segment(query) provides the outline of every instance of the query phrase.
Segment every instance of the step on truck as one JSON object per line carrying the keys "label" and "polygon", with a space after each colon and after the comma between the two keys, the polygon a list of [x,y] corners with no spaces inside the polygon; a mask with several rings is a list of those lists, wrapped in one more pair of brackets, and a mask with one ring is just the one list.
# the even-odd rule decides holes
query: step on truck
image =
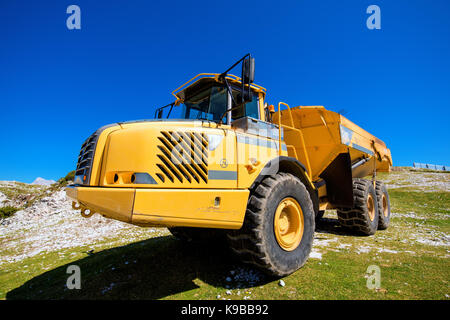
{"label": "step on truck", "polygon": [[[110,124],[98,129],[83,143],[78,159],[74,183],[65,190],[74,208],[81,210],[81,215],[87,218],[97,213],[109,218],[144,227],[166,226],[177,238],[215,241],[217,234],[225,235],[232,250],[245,262],[250,263],[270,274],[277,276],[287,275],[299,269],[307,260],[312,247],[316,222],[321,218],[325,210],[336,210],[338,220],[344,229],[363,235],[373,235],[377,230],[388,228],[390,218],[389,196],[384,184],[376,179],[377,172],[388,172],[392,165],[391,154],[385,143],[342,116],[321,106],[290,106],[280,101],[276,106],[266,103],[266,89],[254,83],[254,59],[249,53],[221,74],[199,74],[172,92],[174,99],[172,103],[156,109],[154,119]],[[241,64],[241,77],[228,73]]]}

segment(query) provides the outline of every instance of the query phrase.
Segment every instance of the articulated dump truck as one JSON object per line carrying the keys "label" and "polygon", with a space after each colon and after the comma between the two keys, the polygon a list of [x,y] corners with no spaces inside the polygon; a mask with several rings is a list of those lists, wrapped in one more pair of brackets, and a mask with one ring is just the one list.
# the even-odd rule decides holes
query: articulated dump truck
{"label": "articulated dump truck", "polygon": [[[221,236],[226,238],[232,250],[246,263],[250,263],[272,275],[279,276],[287,275],[299,269],[307,260],[312,247],[316,222],[321,218],[325,210],[336,209],[338,220],[344,229],[363,235],[372,235],[379,229],[387,229],[390,218],[389,194],[382,182],[376,180],[376,172],[388,172],[392,165],[391,153],[383,142],[339,114],[319,106],[297,106],[291,108],[282,101],[275,107],[266,103],[266,89],[254,83],[254,58],[247,54],[222,74],[199,74],[173,92],[174,102],[156,110],[154,119],[110,124],[95,131],[83,144],[78,159],[74,184],[66,189],[67,196],[73,200],[73,209],[81,209],[81,215],[86,218],[98,213],[106,217],[144,227],[166,226],[177,238],[214,242]],[[239,64],[242,68],[241,78],[227,73]]]}

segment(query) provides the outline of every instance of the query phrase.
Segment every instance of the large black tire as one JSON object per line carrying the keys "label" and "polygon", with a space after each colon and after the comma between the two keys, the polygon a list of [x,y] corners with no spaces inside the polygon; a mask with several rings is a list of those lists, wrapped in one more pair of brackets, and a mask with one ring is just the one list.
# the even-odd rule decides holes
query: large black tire
{"label": "large black tire", "polygon": [[[238,230],[233,230],[228,233],[228,237],[231,248],[243,262],[252,264],[270,275],[279,277],[287,275],[292,273],[304,265],[308,258],[312,247],[315,227],[315,215],[313,207],[313,203],[307,190],[301,181],[293,175],[285,173],[279,173],[274,176],[268,176],[253,189],[250,194],[244,222],[242,228]],[[275,215],[280,203],[284,203],[290,199],[294,199],[301,209],[303,216],[303,233],[297,245],[288,250],[282,248],[275,235]]]}
{"label": "large black tire", "polygon": [[380,230],[384,230],[388,228],[390,221],[391,212],[389,195],[385,186],[383,182],[377,180],[376,185],[376,189],[378,208],[379,220],[378,225],[378,229]]}
{"label": "large black tire", "polygon": [[353,208],[338,208],[337,213],[339,222],[343,227],[351,230],[359,234],[366,235],[373,235],[377,231],[379,218],[377,204],[377,195],[372,182],[365,179],[355,178],[353,181],[353,195],[354,203]]}
{"label": "large black tire", "polygon": [[178,240],[189,242],[219,241],[226,241],[226,235],[224,230],[220,229],[203,228],[183,227],[169,227],[168,229],[174,237],[175,236]]}

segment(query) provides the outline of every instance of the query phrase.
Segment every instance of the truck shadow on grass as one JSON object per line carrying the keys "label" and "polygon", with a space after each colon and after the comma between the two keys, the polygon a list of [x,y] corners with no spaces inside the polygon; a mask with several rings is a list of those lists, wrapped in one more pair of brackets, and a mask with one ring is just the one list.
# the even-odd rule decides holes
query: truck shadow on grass
{"label": "truck shadow on grass", "polygon": [[[224,244],[214,243],[205,244],[187,243],[177,240],[171,236],[163,236],[142,241],[93,253],[83,258],[61,266],[36,276],[19,287],[7,293],[6,298],[11,300],[18,299],[160,299],[179,293],[187,293],[176,298],[185,299],[216,299],[217,288],[222,289],[221,293],[229,288],[249,288],[262,285],[274,280],[258,271],[239,263]],[[81,275],[81,289],[66,289],[66,283],[68,278],[71,274],[66,273],[69,265],[76,265],[80,267]],[[240,270],[241,278],[251,278],[250,281],[235,280],[230,270]],[[211,290],[203,290],[196,296],[196,292],[187,292],[206,284],[212,286]],[[227,277],[232,277],[231,281],[226,282]]]}
{"label": "truck shadow on grass", "polygon": [[343,228],[339,223],[337,219],[333,218],[322,218],[318,221],[316,221],[316,228],[315,232],[320,233],[325,233],[337,235],[350,236],[355,236],[356,234],[347,229]]}

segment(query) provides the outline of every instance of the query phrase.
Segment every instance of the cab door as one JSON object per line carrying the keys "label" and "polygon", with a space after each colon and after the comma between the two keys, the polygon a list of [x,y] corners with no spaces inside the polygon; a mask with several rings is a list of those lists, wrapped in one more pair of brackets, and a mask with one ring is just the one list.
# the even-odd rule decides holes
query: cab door
{"label": "cab door", "polygon": [[208,188],[236,188],[238,179],[237,164],[236,141],[236,135],[229,125],[221,125],[217,127],[214,123],[215,128],[211,128],[209,124],[204,124],[210,128],[205,132],[208,137]]}

